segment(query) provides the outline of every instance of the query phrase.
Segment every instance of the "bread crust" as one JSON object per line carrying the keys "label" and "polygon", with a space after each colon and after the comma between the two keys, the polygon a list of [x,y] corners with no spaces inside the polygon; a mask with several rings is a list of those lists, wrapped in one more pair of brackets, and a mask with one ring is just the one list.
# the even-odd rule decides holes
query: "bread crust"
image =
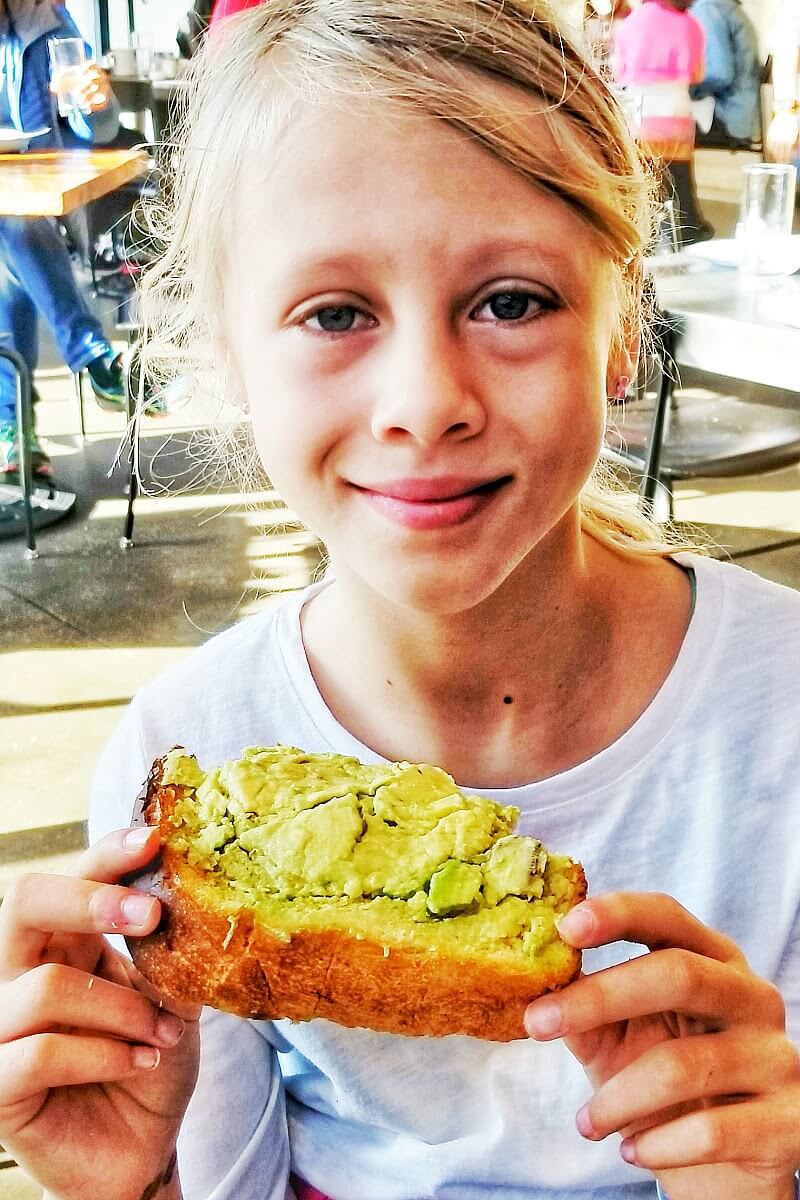
{"label": "bread crust", "polygon": [[[165,998],[179,1002],[200,1003],[243,1017],[259,1019],[288,1018],[295,1021],[324,1018],[346,1026],[411,1035],[442,1036],[459,1033],[502,1042],[524,1038],[523,1017],[527,1004],[544,993],[563,987],[579,974],[581,963],[580,951],[571,950],[562,969],[545,970],[535,957],[521,968],[445,951],[390,945],[337,930],[310,929],[287,933],[271,931],[247,909],[230,920],[209,901],[201,886],[203,877],[170,843],[174,830],[168,819],[178,801],[191,792],[190,788],[161,784],[162,760],[156,760],[134,816],[134,824],[158,824],[163,842],[157,864],[125,882],[161,900],[163,917],[156,931],[147,937],[126,939],[136,967]],[[569,868],[576,904],[586,896],[586,880],[580,863]]]}

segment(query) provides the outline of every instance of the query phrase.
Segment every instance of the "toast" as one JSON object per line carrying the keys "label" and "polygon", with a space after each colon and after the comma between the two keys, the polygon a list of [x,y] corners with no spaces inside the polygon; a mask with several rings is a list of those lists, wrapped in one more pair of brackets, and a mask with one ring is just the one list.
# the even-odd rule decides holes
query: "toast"
{"label": "toast", "polygon": [[535,839],[512,834],[519,810],[459,790],[450,776],[437,767],[404,763],[366,765],[353,758],[280,746],[252,749],[206,773],[180,746],[155,762],[135,814],[134,823],[160,826],[161,857],[127,884],[160,898],[163,918],[153,935],[127,940],[136,968],[168,999],[207,1005],[248,1018],[306,1020],[322,1017],[343,1025],[410,1035],[466,1034],[498,1042],[522,1038],[524,1008],[536,997],[565,985],[578,975],[582,956],[558,937],[557,919],[586,896],[586,882],[581,864],[549,852]]}

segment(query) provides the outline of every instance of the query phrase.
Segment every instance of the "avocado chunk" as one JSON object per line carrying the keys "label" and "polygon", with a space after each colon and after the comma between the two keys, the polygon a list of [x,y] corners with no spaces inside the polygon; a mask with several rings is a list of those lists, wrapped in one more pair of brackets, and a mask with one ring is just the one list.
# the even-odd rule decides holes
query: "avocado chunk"
{"label": "avocado chunk", "polygon": [[494,906],[509,894],[524,897],[542,897],[544,882],[542,876],[547,863],[547,853],[540,842],[534,838],[519,836],[508,836],[500,839],[492,846],[484,867],[484,894],[487,905]]}
{"label": "avocado chunk", "polygon": [[463,911],[475,902],[479,895],[483,880],[483,874],[480,866],[466,863],[451,858],[431,876],[427,907],[434,916],[444,916]]}
{"label": "avocado chunk", "polygon": [[196,759],[180,747],[176,747],[165,756],[163,762],[162,778],[164,782],[179,786],[197,788],[204,782],[206,775],[200,767]]}

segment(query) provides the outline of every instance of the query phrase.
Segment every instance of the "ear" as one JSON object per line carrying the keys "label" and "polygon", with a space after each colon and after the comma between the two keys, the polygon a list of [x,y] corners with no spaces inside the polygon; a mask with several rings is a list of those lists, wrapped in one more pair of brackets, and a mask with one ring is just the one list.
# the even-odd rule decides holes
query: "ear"
{"label": "ear", "polygon": [[622,380],[629,382],[635,378],[638,371],[639,357],[641,342],[640,335],[623,343],[615,341],[611,348],[608,362],[606,378],[606,395],[611,399],[621,399],[620,392]]}
{"label": "ear", "polygon": [[217,373],[222,385],[225,403],[241,410],[243,415],[249,414],[249,405],[236,358],[225,335],[219,334],[213,337],[213,350]]}

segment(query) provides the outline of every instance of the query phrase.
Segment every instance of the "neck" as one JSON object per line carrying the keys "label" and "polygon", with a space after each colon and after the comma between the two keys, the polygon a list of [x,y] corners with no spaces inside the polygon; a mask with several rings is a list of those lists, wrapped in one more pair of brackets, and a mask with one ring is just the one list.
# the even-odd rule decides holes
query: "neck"
{"label": "neck", "polygon": [[465,612],[441,615],[396,607],[344,572],[304,610],[303,634],[310,665],[323,697],[340,722],[365,744],[386,758],[433,762],[446,768],[465,786],[500,787],[529,782],[569,768],[612,742],[649,702],[671,666],[686,627],[688,608],[685,592],[679,618],[661,653],[648,644],[652,631],[643,636],[642,656],[647,658],[640,687],[627,687],[622,708],[613,699],[622,692],[631,621],[628,610],[646,599],[651,578],[683,574],[669,564],[617,555],[582,535],[576,540],[540,548],[489,598]]}

